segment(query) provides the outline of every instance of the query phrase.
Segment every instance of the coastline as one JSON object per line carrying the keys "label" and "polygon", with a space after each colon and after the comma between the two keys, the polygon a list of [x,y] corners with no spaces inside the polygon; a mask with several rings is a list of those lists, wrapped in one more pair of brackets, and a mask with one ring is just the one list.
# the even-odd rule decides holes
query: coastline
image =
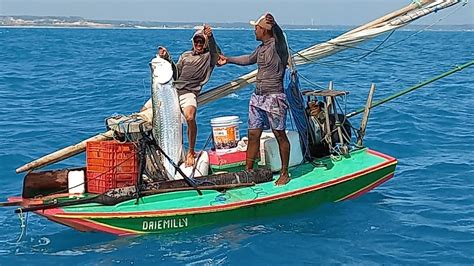
{"label": "coastline", "polygon": [[[193,27],[146,27],[140,26],[128,27],[106,26],[101,27],[99,26],[57,26],[37,25],[33,26],[27,25],[0,25],[0,29],[81,29],[104,30],[193,30]],[[282,25],[282,27],[289,31],[342,31],[349,30],[356,26],[324,26],[320,28],[311,27],[305,28],[304,27],[298,28],[299,27],[291,28],[285,28],[286,25]],[[457,25],[453,25],[453,28],[449,28],[450,26],[440,28],[426,29],[423,31],[438,32],[474,32],[474,25],[470,25],[469,27],[458,27]],[[213,30],[254,30],[248,26],[247,28],[241,27],[213,27]],[[420,31],[424,27],[416,25],[416,28],[411,28],[407,27],[396,30],[398,31]]]}

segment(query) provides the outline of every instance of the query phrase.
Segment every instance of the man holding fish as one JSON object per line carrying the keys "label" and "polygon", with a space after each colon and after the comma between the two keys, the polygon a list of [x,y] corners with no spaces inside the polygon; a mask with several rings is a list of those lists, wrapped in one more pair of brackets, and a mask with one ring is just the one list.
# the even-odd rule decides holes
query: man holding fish
{"label": "man holding fish", "polygon": [[[202,28],[197,29],[192,38],[192,49],[183,53],[176,64],[174,64],[166,48],[160,46],[158,50],[158,56],[167,60],[173,65],[174,75],[174,86],[178,92],[180,105],[187,124],[187,131],[189,147],[185,159],[185,166],[193,166],[195,162],[195,147],[197,132],[196,116],[197,106],[197,97],[201,91],[203,85],[207,83],[216,64],[219,57],[220,50],[213,36],[212,28],[205,24]],[[151,101],[144,106],[147,108],[151,107]]]}

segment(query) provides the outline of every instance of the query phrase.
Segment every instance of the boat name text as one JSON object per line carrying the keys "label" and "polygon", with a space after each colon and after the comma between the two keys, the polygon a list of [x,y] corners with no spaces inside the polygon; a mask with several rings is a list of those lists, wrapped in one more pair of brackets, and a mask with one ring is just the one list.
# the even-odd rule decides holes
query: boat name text
{"label": "boat name text", "polygon": [[147,231],[159,230],[170,229],[174,229],[183,228],[188,226],[188,218],[174,218],[176,219],[155,220],[147,221],[143,221],[142,226],[142,230]]}

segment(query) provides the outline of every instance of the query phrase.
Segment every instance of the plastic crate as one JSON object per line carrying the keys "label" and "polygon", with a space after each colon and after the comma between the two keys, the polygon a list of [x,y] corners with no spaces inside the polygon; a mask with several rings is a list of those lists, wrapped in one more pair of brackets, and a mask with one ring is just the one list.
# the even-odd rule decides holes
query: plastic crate
{"label": "plastic crate", "polygon": [[138,158],[135,146],[131,143],[120,143],[116,141],[89,141],[86,145],[87,177],[87,192],[92,193],[102,193],[111,189],[128,186],[135,185],[138,174]]}

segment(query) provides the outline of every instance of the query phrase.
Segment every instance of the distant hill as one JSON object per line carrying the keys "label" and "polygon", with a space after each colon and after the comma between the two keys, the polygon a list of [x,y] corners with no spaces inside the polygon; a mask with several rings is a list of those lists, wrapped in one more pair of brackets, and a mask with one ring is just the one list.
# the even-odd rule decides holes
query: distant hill
{"label": "distant hill", "polygon": [[[0,26],[9,27],[66,27],[89,28],[126,28],[149,29],[158,29],[177,28],[188,29],[192,28],[196,25],[201,25],[205,22],[164,22],[142,21],[127,21],[105,20],[93,20],[75,16],[64,17],[62,16],[0,16]],[[334,25],[281,25],[286,29],[323,29],[344,30],[356,27],[346,25],[342,26]],[[474,30],[474,24],[467,24],[463,25],[438,25],[432,28],[432,30]],[[215,28],[246,29],[250,28],[248,23],[234,22],[236,23],[209,23]],[[409,25],[405,29],[421,29],[427,27],[424,25]]]}

